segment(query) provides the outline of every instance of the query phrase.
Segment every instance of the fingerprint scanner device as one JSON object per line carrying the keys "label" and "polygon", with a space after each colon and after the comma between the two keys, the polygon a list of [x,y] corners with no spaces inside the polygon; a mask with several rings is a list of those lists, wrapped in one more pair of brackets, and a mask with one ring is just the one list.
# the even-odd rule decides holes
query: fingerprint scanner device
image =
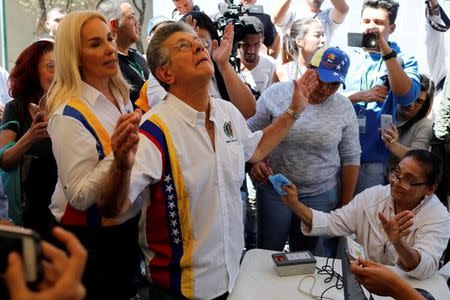
{"label": "fingerprint scanner device", "polygon": [[274,267],[277,273],[280,277],[287,276],[308,274],[312,274],[315,272],[316,264],[316,259],[310,251],[297,251],[299,252],[277,253],[272,254],[272,259],[274,263]]}

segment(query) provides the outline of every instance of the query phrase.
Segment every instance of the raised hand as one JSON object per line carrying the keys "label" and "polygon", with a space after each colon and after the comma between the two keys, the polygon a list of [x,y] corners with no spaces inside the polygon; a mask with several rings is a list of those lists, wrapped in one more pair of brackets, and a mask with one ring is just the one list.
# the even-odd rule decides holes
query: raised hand
{"label": "raised hand", "polygon": [[390,242],[394,245],[399,242],[401,238],[409,234],[410,232],[410,228],[413,224],[413,219],[414,215],[410,210],[406,210],[397,214],[392,218],[388,220],[380,211],[378,214],[378,216],[382,224],[384,230]]}
{"label": "raised hand", "polygon": [[314,70],[308,69],[303,75],[302,77],[297,80],[293,80],[294,86],[294,91],[292,97],[291,108],[296,112],[303,112],[305,109],[311,94],[317,86],[319,82],[318,75]]}
{"label": "raised hand", "polygon": [[218,41],[214,40],[212,44],[212,51],[211,55],[213,59],[219,67],[223,66],[229,62],[229,58],[231,54],[233,44],[234,34],[234,24],[229,24],[225,27],[224,32],[220,46],[218,45]]}
{"label": "raised hand", "polygon": [[139,133],[138,133],[141,116],[141,112],[138,108],[134,112],[122,115],[117,122],[116,127],[111,138],[112,149],[114,154],[116,164],[118,169],[124,171],[131,170],[135,160],[135,155],[137,150],[137,146],[139,141]]}
{"label": "raised hand", "polygon": [[385,55],[391,52],[392,50],[388,43],[384,37],[380,32],[380,29],[376,27],[372,27],[374,28],[369,28],[363,33],[375,33],[377,37],[378,47],[377,49],[366,49],[369,50],[373,50],[378,51],[383,55]]}
{"label": "raised hand", "polygon": [[185,23],[188,25],[192,27],[195,32],[198,32],[199,31],[199,27],[197,25],[197,20],[195,19],[193,19],[192,15],[189,15],[187,18],[186,16]]}

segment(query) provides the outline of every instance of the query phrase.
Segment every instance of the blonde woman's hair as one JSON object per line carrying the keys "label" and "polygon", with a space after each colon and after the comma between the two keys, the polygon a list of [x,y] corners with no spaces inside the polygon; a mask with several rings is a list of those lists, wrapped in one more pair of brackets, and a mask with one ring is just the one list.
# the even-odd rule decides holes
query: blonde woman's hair
{"label": "blonde woman's hair", "polygon": [[[81,28],[89,20],[96,18],[107,24],[104,16],[97,12],[93,11],[77,11],[70,13],[63,18],[59,24],[56,36],[55,48],[54,49],[56,66],[54,79],[48,91],[47,96],[44,100],[43,106],[48,117],[50,117],[58,107],[74,97],[80,97],[81,93],[82,81],[79,65],[80,65],[81,43]],[[125,104],[129,101],[129,86],[123,78],[120,71],[119,73],[110,79],[110,85],[118,90],[124,100]]]}

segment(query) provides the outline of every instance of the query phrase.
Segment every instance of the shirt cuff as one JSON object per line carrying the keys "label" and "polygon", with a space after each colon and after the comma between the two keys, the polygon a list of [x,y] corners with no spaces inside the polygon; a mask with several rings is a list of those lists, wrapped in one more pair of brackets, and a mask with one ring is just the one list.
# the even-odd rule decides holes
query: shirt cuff
{"label": "shirt cuff", "polygon": [[307,226],[302,222],[301,223],[301,227],[302,233],[308,236],[317,236],[321,235],[325,236],[329,236],[328,224],[327,219],[327,213],[321,212],[322,211],[317,211],[312,209],[312,226],[311,228]]}
{"label": "shirt cuff", "polygon": [[413,269],[409,271],[407,271],[400,265],[396,263],[397,268],[398,267],[408,275],[408,276],[421,280],[425,279],[431,276],[438,269],[431,269],[431,268],[430,264],[434,264],[433,263],[428,256],[428,259],[425,254],[422,252],[414,248],[419,254],[421,258],[419,264]]}

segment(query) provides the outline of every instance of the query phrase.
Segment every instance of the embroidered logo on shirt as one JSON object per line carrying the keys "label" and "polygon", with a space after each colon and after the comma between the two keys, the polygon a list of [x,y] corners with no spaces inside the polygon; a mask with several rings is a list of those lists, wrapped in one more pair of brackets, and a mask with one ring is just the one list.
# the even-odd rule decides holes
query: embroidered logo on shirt
{"label": "embroidered logo on shirt", "polygon": [[231,121],[226,121],[223,126],[224,132],[228,137],[229,139],[225,142],[227,143],[234,142],[236,141],[236,137],[234,135],[233,129],[231,123]]}

